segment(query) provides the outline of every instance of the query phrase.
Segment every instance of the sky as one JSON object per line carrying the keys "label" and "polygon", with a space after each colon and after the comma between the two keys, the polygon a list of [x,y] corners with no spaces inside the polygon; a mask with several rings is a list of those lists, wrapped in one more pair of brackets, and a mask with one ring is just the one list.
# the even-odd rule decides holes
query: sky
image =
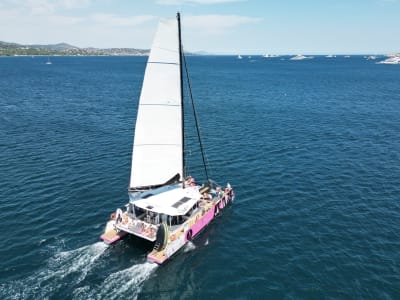
{"label": "sky", "polygon": [[159,18],[168,18],[175,17],[177,11],[181,11],[183,44],[186,51],[204,51],[215,54],[381,54],[400,52],[400,0],[211,0],[48,0],[0,0],[0,41],[28,44],[53,44],[63,42],[80,47],[95,47],[102,48],[121,47],[149,49],[156,29]]}

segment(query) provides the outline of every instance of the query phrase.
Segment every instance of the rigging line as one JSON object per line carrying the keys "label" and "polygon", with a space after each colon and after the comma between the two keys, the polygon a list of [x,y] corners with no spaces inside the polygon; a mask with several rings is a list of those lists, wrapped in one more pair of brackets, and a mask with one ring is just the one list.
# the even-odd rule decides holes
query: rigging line
{"label": "rigging line", "polygon": [[213,168],[212,170],[211,165],[208,157],[206,153],[205,154],[205,158],[206,164],[208,167],[209,174],[212,178],[214,174],[213,172]]}
{"label": "rigging line", "polygon": [[207,180],[208,182],[209,180],[209,179],[207,167],[205,160],[205,156],[201,137],[200,132],[198,121],[197,114],[195,107],[192,91],[191,86],[186,60],[185,55],[182,53],[183,60],[185,68],[185,70],[190,97],[195,120],[196,128],[201,152],[204,169]]}

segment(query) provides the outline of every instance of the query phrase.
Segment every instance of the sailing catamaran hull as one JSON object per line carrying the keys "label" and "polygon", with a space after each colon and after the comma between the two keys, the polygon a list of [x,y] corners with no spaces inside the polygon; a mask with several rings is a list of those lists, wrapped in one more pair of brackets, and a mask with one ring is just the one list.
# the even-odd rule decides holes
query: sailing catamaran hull
{"label": "sailing catamaran hull", "polygon": [[[188,220],[171,232],[167,227],[167,232],[164,233],[167,237],[162,249],[158,249],[154,248],[152,252],[148,254],[147,259],[150,262],[162,264],[170,258],[191,241],[215,219],[234,199],[234,194],[233,189],[231,189],[220,197],[208,200],[200,199],[198,205],[199,203],[198,211],[189,218]],[[132,234],[140,238],[155,242],[155,238],[152,239],[146,236],[144,232],[134,232],[128,229],[125,225],[119,224],[115,218],[115,213],[114,218],[107,223],[105,233],[100,237],[106,244],[112,244],[122,239],[125,235]],[[142,222],[144,227],[152,225]],[[137,220],[129,220],[130,224]],[[116,215],[119,214],[118,210]],[[124,216],[127,216],[125,212]]]}
{"label": "sailing catamaran hull", "polygon": [[100,238],[107,244],[111,244],[121,239],[128,234],[127,233],[127,232],[116,229],[115,222],[116,224],[115,220],[111,220],[107,222],[107,223],[105,231],[101,236]]}
{"label": "sailing catamaran hull", "polygon": [[191,241],[203,230],[221,213],[224,208],[234,200],[234,193],[232,189],[229,193],[216,201],[212,200],[205,204],[201,212],[193,217],[184,224],[183,228],[176,234],[171,235],[169,240],[164,250],[160,251],[154,250],[148,254],[147,259],[149,262],[153,262],[158,264],[162,264],[170,258]]}
{"label": "sailing catamaran hull", "polygon": [[[181,40],[180,13],[176,19],[161,20],[155,36],[146,66],[137,112],[132,157],[132,165],[129,186],[129,201],[124,212],[120,209],[116,210],[107,224],[105,232],[100,238],[108,244],[114,243],[128,233],[155,243],[154,247],[147,257],[149,261],[162,264],[199,234],[220,212],[229,203],[234,199],[234,194],[229,182],[224,190],[209,178],[199,127]],[[183,73],[186,69],[188,91],[190,91],[193,116],[202,158],[206,183],[200,186],[187,173],[185,147],[193,144],[185,142],[185,122],[183,86]]]}

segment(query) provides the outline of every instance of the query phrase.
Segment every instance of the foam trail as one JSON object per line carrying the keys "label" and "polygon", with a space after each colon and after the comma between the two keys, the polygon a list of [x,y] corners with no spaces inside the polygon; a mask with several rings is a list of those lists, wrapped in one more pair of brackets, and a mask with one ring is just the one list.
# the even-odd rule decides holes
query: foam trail
{"label": "foam trail", "polygon": [[188,252],[193,250],[197,248],[196,247],[193,243],[194,242],[189,242],[185,245],[184,250],[184,252]]}
{"label": "foam trail", "polygon": [[[63,267],[62,278],[71,273],[76,272],[81,272],[76,282],[79,282],[83,280],[92,267],[94,262],[103,254],[107,247],[105,243],[101,242],[97,242],[97,243],[74,250],[70,251],[62,252],[56,255],[56,260],[62,263]],[[57,266],[57,262],[55,265]]]}
{"label": "foam trail", "polygon": [[153,263],[145,262],[145,263],[134,265],[132,267],[113,273],[107,277],[101,285],[93,289],[87,286],[76,289],[73,295],[74,299],[120,299],[127,297],[130,299],[137,299],[138,296],[142,288],[143,284],[151,275],[158,265]]}
{"label": "foam trail", "polygon": [[[0,285],[0,298],[7,299],[49,298],[54,291],[66,286],[78,283],[82,281],[93,266],[95,262],[103,253],[107,247],[104,243],[99,242],[94,244],[85,246],[71,251],[65,251],[58,253],[49,259],[45,266],[30,276],[21,280],[8,282]],[[65,276],[76,274],[75,277],[64,280]]]}

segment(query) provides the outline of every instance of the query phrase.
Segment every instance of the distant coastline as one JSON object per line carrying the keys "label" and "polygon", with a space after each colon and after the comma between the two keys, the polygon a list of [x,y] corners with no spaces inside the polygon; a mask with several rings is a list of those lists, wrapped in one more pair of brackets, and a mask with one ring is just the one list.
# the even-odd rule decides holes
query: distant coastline
{"label": "distant coastline", "polygon": [[[51,44],[47,45],[35,44],[31,45],[0,41],[0,57],[3,56],[148,56],[151,50],[147,49],[127,48],[98,48],[92,47],[82,48],[65,43]],[[212,53],[201,51],[185,52],[186,55],[201,55],[226,56],[237,56],[233,54]],[[282,56],[291,56],[290,54],[274,55],[259,55],[266,58],[276,58]],[[392,54],[380,54],[381,56],[385,56],[389,58],[393,57],[400,58],[400,53],[396,53]],[[336,55],[316,54],[312,54],[317,56],[336,57]],[[342,56],[349,57],[349,55],[343,54],[342,55],[338,54],[338,56]],[[305,57],[310,60],[313,56],[309,56]],[[258,54],[254,53],[250,55],[257,56]],[[352,54],[355,55],[367,55],[365,54]],[[392,64],[392,61],[387,62]]]}
{"label": "distant coastline", "polygon": [[105,49],[89,47],[90,48],[81,48],[64,43],[55,44],[49,45],[26,45],[14,43],[11,43],[0,41],[0,56],[70,56],[149,56],[149,49],[121,48],[107,48]]}

